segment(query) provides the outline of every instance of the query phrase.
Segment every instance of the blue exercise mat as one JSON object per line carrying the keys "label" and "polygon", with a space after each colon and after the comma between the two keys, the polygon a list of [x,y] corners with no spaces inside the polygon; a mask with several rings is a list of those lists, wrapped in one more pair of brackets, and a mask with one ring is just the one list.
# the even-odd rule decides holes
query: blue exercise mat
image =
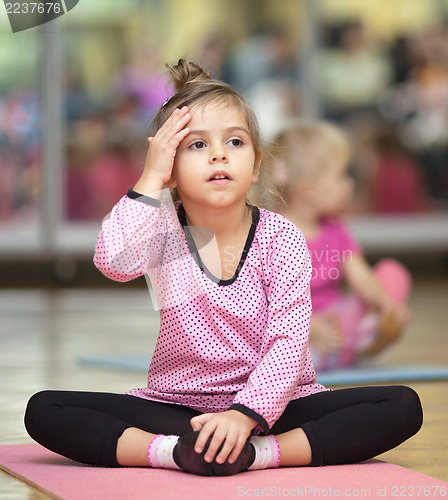
{"label": "blue exercise mat", "polygon": [[336,370],[317,374],[317,381],[322,384],[327,386],[334,385],[342,385],[363,384],[378,383],[416,381],[444,380],[448,379],[448,366],[414,365],[404,365],[400,366],[356,367]]}
{"label": "blue exercise mat", "polygon": [[119,354],[114,355],[97,355],[81,356],[78,361],[83,365],[128,371],[132,372],[143,373],[147,373],[151,359],[151,355],[135,355],[131,354],[127,355]]}
{"label": "blue exercise mat", "polygon": [[[448,379],[448,366],[428,365],[403,365],[399,366],[355,367],[320,373],[317,376],[317,381],[326,386],[393,382],[414,381],[444,380]],[[151,359],[151,355],[127,355],[117,354],[115,355],[99,355],[83,356],[78,359],[80,363],[87,366],[100,367],[134,372],[139,373],[146,373]]]}

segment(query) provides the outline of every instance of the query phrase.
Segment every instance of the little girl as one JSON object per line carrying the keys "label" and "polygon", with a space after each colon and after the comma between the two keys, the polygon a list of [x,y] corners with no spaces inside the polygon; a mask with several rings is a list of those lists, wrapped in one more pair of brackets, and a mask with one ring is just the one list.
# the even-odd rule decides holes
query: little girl
{"label": "little girl", "polygon": [[[362,355],[378,353],[400,336],[409,319],[409,313],[405,305],[411,285],[410,275],[402,265],[391,259],[380,261],[372,270],[363,257],[360,247],[339,217],[350,201],[353,185],[348,173],[348,164],[350,153],[349,143],[342,131],[329,123],[299,121],[282,131],[274,142],[272,164],[277,182],[283,192],[286,206],[283,212],[286,217],[300,228],[306,238],[313,266],[311,289],[313,301],[313,314],[310,327],[310,343],[315,369],[319,371],[355,364]],[[343,294],[342,283],[348,285],[349,293]]]}
{"label": "little girl", "polygon": [[[182,60],[170,69],[176,92],[160,109],[152,124],[149,151],[141,178],[116,205],[102,227],[96,247],[95,264],[109,278],[124,281],[149,273],[162,318],[157,345],[149,369],[147,386],[124,394],[46,391],[34,395],[29,402],[25,418],[27,430],[34,439],[51,450],[81,462],[112,467],[125,466],[165,467],[203,475],[227,475],[270,467],[338,464],[365,460],[400,444],[418,431],[423,420],[419,397],[409,387],[374,387],[329,391],[317,383],[308,347],[311,265],[305,240],[297,227],[282,216],[249,204],[245,195],[260,174],[261,150],[256,118],[245,100],[227,84],[213,80],[197,66]],[[175,190],[176,205],[164,193],[164,186]]]}

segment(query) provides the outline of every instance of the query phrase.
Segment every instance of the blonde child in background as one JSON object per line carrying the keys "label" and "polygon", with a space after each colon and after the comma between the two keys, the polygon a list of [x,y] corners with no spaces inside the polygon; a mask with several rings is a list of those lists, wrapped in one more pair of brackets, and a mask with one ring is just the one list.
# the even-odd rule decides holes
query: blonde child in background
{"label": "blonde child in background", "polygon": [[341,217],[351,200],[353,188],[353,182],[349,175],[350,144],[348,139],[340,129],[330,123],[315,121],[298,121],[280,133],[274,142],[272,166],[277,183],[283,192],[285,205],[282,211],[287,218],[300,228],[306,238],[312,261],[313,269],[311,284],[313,311],[310,329],[310,343],[316,370],[322,371],[356,364],[362,356],[376,354],[400,337],[410,317],[406,304],[411,285],[411,279],[407,270],[398,262],[392,259],[384,259],[373,268],[366,262],[360,247]]}

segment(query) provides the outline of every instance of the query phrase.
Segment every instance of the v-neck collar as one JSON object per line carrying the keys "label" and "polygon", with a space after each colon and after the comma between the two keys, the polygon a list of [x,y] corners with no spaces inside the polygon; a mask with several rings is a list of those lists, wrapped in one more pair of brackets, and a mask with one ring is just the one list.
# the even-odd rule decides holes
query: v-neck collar
{"label": "v-neck collar", "polygon": [[199,268],[208,276],[210,280],[219,285],[224,286],[232,284],[236,280],[245,261],[253,240],[260,216],[260,212],[258,207],[252,205],[252,221],[240,260],[234,274],[230,279],[224,280],[218,278],[210,272],[201,259],[199,252],[186,219],[186,214],[183,205],[180,203],[178,210],[178,218],[184,230],[188,247],[190,252]]}

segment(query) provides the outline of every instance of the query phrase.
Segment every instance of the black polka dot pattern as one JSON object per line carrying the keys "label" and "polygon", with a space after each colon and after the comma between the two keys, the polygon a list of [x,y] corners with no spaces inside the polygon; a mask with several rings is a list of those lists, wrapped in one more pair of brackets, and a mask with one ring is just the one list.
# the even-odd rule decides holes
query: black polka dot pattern
{"label": "black polka dot pattern", "polygon": [[147,388],[130,390],[128,394],[152,400],[188,406],[203,412],[227,411],[232,405],[257,418],[264,430],[272,426],[282,413],[289,401],[325,390],[323,386],[317,383],[308,345],[311,300],[310,295],[311,263],[305,239],[298,228],[279,214],[259,209],[259,220],[244,262],[236,279],[225,285],[213,281],[199,267],[190,254],[184,232],[175,212],[166,202],[159,208],[125,196],[117,204],[103,226],[96,245],[94,263],[105,275],[115,280],[126,281],[148,272],[159,303],[161,323],[157,344],[149,369]]}

